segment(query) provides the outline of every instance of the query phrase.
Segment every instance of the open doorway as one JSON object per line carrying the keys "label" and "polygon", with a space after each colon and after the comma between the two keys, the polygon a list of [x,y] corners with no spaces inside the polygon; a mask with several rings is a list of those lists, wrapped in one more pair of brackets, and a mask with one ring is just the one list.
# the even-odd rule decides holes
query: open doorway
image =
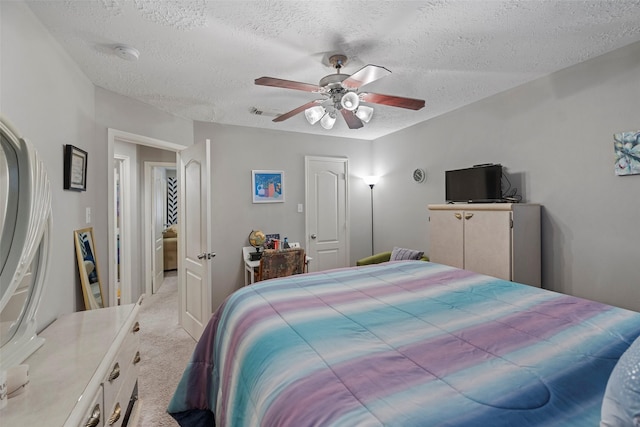
{"label": "open doorway", "polygon": [[144,216],[149,222],[144,225],[145,233],[144,241],[145,259],[145,270],[151,272],[146,275],[145,286],[145,293],[150,294],[156,293],[164,283],[165,272],[175,272],[177,268],[177,238],[178,204],[176,164],[171,162],[162,162],[144,161],[144,199],[145,203]]}
{"label": "open doorway", "polygon": [[[148,221],[143,217],[145,196],[139,192],[144,192],[144,186],[139,182],[143,179],[143,160],[146,147],[168,151],[174,167],[178,152],[186,146],[108,128],[108,166],[108,194],[113,195],[108,198],[109,268],[109,305],[134,303],[142,293],[148,292],[146,288],[147,277],[153,272],[145,261],[145,249],[148,245],[145,236]],[[124,160],[128,156],[128,161]]]}

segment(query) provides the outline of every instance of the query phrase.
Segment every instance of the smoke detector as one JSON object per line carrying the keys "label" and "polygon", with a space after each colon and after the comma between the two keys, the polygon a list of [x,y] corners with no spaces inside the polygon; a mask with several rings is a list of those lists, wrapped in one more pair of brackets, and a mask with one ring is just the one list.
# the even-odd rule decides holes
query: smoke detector
{"label": "smoke detector", "polygon": [[125,60],[132,61],[137,61],[139,57],[140,53],[138,50],[132,47],[124,45],[116,45],[113,49],[116,54],[121,58]]}

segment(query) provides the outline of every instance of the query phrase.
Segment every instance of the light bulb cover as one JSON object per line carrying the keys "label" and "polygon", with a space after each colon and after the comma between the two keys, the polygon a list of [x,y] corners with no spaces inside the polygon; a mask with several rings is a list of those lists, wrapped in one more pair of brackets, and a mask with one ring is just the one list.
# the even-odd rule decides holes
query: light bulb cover
{"label": "light bulb cover", "polygon": [[347,110],[352,111],[356,110],[358,107],[360,102],[359,97],[355,92],[348,92],[342,96],[341,100],[341,104],[343,108]]}
{"label": "light bulb cover", "polygon": [[336,114],[332,112],[333,113],[326,113],[322,118],[320,121],[321,126],[325,129],[329,130],[332,129],[335,123],[336,119]]}
{"label": "light bulb cover", "polygon": [[374,108],[363,105],[360,105],[357,110],[356,109],[355,115],[364,122],[367,123],[371,120],[373,114]]}
{"label": "light bulb cover", "polygon": [[380,176],[375,175],[371,175],[369,176],[364,176],[363,179],[366,184],[370,186],[373,186],[379,182]]}
{"label": "light bulb cover", "polygon": [[307,109],[305,111],[305,116],[308,121],[312,126],[316,123],[325,115],[326,111],[323,107],[318,105]]}

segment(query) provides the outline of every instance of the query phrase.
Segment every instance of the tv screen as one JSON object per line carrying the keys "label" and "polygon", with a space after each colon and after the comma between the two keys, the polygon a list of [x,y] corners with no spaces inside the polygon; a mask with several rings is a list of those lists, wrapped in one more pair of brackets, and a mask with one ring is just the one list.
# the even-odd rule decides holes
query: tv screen
{"label": "tv screen", "polygon": [[501,179],[502,179],[502,165],[486,165],[463,169],[445,171],[446,199],[447,202],[464,202],[468,203],[489,202],[495,202],[502,201]]}

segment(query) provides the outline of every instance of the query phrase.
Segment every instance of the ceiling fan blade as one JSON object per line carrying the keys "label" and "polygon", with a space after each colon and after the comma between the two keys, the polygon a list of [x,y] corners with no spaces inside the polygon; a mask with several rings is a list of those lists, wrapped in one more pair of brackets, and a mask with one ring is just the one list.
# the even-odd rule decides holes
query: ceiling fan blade
{"label": "ceiling fan blade", "polygon": [[347,124],[350,129],[357,129],[363,127],[363,124],[361,120],[351,111],[347,110],[343,108],[343,109],[340,110]]}
{"label": "ceiling fan blade", "polygon": [[313,101],[309,102],[295,109],[281,115],[280,115],[271,121],[275,122],[280,122],[290,118],[309,108],[314,106],[317,105],[317,101]]}
{"label": "ceiling fan blade", "polygon": [[275,87],[291,89],[309,92],[320,92],[319,86],[311,84],[287,80],[269,77],[261,77],[255,80],[255,84],[258,85],[270,86]]}
{"label": "ceiling fan blade", "polygon": [[350,89],[355,89],[379,79],[392,73],[391,71],[383,67],[369,64],[357,71],[349,77],[342,82],[343,87]]}
{"label": "ceiling fan blade", "polygon": [[419,110],[425,106],[425,102],[424,100],[409,98],[388,95],[373,93],[361,93],[360,97],[362,101],[367,102],[378,104],[409,109],[415,110]]}

